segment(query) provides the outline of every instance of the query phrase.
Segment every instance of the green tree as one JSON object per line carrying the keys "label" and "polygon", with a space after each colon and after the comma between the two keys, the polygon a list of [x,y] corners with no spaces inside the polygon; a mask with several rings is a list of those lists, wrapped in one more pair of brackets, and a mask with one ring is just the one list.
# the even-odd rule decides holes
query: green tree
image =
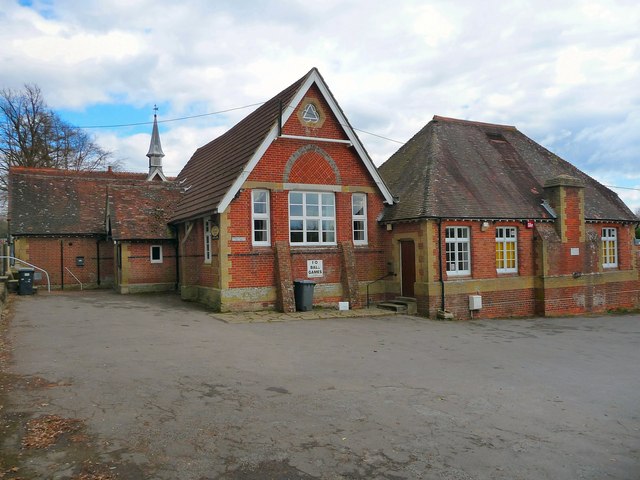
{"label": "green tree", "polygon": [[15,166],[80,170],[93,170],[104,169],[110,162],[112,154],[99,146],[86,132],[65,122],[47,106],[40,89],[37,85],[25,84],[22,90],[0,89],[0,194],[7,194],[7,175],[10,167]]}

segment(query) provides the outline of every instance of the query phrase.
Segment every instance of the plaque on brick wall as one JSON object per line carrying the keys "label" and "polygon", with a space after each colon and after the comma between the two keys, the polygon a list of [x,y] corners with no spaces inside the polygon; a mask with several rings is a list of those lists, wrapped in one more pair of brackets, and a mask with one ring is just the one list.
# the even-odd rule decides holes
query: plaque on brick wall
{"label": "plaque on brick wall", "polygon": [[323,260],[307,260],[307,277],[312,278],[323,277]]}

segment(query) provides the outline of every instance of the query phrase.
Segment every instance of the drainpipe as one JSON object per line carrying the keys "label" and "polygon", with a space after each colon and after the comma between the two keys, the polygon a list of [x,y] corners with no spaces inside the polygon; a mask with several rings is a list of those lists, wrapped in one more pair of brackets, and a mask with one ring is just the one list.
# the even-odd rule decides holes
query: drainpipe
{"label": "drainpipe", "polygon": [[61,286],[61,290],[64,290],[64,249],[63,247],[64,241],[62,238],[60,241],[60,256]]}
{"label": "drainpipe", "polygon": [[99,245],[100,241],[99,238],[96,242],[96,247],[97,267],[97,284],[99,287],[101,283],[100,278],[100,250]]}
{"label": "drainpipe", "polygon": [[175,290],[178,291],[180,283],[180,275],[179,252],[179,243],[180,245],[179,236],[179,228],[176,224],[171,226],[175,236],[174,246],[175,250],[175,261],[176,275]]}
{"label": "drainpipe", "polygon": [[445,284],[443,276],[442,248],[442,218],[438,218],[438,256],[439,272],[441,288],[441,310],[444,311],[445,309]]}

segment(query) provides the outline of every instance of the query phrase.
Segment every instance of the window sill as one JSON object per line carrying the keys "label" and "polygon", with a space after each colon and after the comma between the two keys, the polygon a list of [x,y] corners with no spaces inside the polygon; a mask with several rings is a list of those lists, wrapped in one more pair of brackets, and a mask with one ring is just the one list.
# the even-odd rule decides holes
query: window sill
{"label": "window sill", "polygon": [[469,280],[470,280],[474,279],[473,278],[471,274],[465,274],[455,275],[447,274],[445,281]]}

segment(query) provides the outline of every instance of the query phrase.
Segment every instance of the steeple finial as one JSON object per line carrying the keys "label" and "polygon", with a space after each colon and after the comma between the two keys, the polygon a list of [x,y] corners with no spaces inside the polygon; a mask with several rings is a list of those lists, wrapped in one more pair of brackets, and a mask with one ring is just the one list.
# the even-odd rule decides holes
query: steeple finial
{"label": "steeple finial", "polygon": [[157,115],[158,107],[154,103],[154,119],[152,133],[149,150],[146,156],[149,158],[149,172],[147,180],[152,180],[157,176],[163,181],[167,180],[162,170],[162,159],[165,155],[162,150],[159,133],[157,122]]}

